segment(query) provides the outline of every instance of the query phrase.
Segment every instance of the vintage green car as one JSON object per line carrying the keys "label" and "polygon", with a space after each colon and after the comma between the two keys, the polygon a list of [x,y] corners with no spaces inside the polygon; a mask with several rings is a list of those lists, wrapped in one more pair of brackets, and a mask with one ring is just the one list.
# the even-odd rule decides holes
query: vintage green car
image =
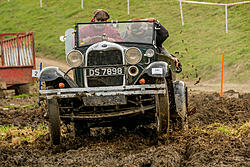
{"label": "vintage green car", "polygon": [[[47,101],[47,112],[51,139],[53,144],[60,144],[61,132],[61,123],[74,125],[73,126],[75,136],[85,135],[90,133],[90,128],[97,127],[134,127],[139,124],[144,124],[155,123],[158,134],[166,134],[168,130],[174,130],[179,129],[186,125],[187,117],[187,89],[185,83],[181,81],[175,81],[176,69],[175,64],[159,53],[156,43],[156,33],[159,29],[157,23],[144,20],[137,21],[119,21],[91,23],[77,23],[74,29],[68,29],[63,37],[65,44],[66,61],[70,68],[68,71],[64,72],[57,67],[50,67],[44,68],[40,73],[39,80],[45,83],[47,89],[39,91],[41,100]],[[74,73],[73,78],[68,75],[69,70]]]}

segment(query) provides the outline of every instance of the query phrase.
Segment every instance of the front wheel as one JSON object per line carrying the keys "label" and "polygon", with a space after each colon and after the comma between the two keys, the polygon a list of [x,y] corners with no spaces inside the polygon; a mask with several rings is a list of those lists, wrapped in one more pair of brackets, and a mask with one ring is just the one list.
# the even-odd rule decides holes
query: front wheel
{"label": "front wheel", "polygon": [[169,95],[167,89],[166,92],[164,95],[155,95],[156,107],[156,115],[157,121],[156,119],[157,127],[157,133],[161,135],[162,134],[167,132],[168,129],[169,131],[170,121],[170,114],[169,99]]}
{"label": "front wheel", "polygon": [[49,126],[50,136],[52,144],[57,145],[61,144],[60,143],[61,134],[60,133],[60,124],[59,109],[57,99],[48,99],[47,105],[48,107]]}

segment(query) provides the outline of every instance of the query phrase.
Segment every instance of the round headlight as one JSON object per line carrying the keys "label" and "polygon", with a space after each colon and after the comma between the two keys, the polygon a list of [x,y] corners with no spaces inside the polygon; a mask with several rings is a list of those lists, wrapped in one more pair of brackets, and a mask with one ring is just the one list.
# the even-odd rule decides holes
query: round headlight
{"label": "round headlight", "polygon": [[145,55],[145,56],[149,57],[153,57],[154,55],[154,50],[152,49],[147,49]]}
{"label": "round headlight", "polygon": [[77,67],[81,65],[83,61],[83,56],[81,52],[76,50],[74,50],[70,52],[69,53],[66,58],[67,64],[72,67]]}
{"label": "round headlight", "polygon": [[126,61],[130,64],[136,64],[140,62],[142,58],[142,54],[140,50],[138,48],[132,47],[134,48],[130,48],[126,51],[125,56],[126,54]]}

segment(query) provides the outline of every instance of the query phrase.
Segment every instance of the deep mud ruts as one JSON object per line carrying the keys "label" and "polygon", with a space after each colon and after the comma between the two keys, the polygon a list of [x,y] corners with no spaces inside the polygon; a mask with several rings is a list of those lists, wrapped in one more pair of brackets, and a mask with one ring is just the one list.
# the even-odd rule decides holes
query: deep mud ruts
{"label": "deep mud ruts", "polygon": [[[164,136],[156,141],[155,129],[150,126],[147,127],[139,126],[133,131],[129,131],[125,128],[115,131],[110,128],[99,128],[93,129],[90,137],[74,139],[68,136],[64,136],[62,140],[62,145],[58,146],[54,146],[50,145],[48,134],[42,135],[32,142],[24,140],[14,143],[11,135],[6,138],[5,141],[0,143],[0,166],[93,166],[110,167],[114,166],[135,167],[158,167],[169,166],[173,167],[182,166],[190,167],[194,166],[198,167],[231,166],[250,166],[250,135],[249,131],[250,109],[250,98],[249,94],[242,94],[238,97],[221,97],[217,94],[206,93],[202,92],[191,92],[189,95],[189,129],[172,133],[169,137]],[[0,125],[13,124],[22,128],[29,126],[35,128],[40,124],[46,122],[43,116],[44,112],[44,108],[29,104],[37,104],[37,97],[33,96],[32,97],[15,99],[11,97],[0,99]],[[6,109],[3,107],[10,104],[17,106],[24,106],[23,108],[17,107]]]}

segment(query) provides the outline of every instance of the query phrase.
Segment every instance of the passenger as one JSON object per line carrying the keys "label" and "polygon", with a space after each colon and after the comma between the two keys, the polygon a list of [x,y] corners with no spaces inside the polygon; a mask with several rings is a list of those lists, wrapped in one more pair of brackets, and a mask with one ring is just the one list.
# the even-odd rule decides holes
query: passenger
{"label": "passenger", "polygon": [[[83,27],[79,30],[79,34],[80,42],[85,44],[86,43],[94,43],[99,42],[103,40],[106,40],[111,42],[115,42],[122,41],[122,37],[121,39],[120,34],[115,28],[113,28],[106,24],[96,24],[92,25],[93,24]],[[106,22],[109,18],[109,14],[104,10],[102,9],[98,9],[94,11],[94,16],[92,20],[91,18],[91,22]]]}
{"label": "passenger", "polygon": [[141,23],[138,22],[136,23],[131,24],[128,28],[127,33],[125,40],[125,41],[132,42],[136,42],[140,43],[152,41],[152,35],[153,34],[149,33],[148,29],[147,25],[148,26],[145,22],[141,22]]}
{"label": "passenger", "polygon": [[157,31],[156,32],[156,45],[160,52],[161,53],[166,56],[173,60],[175,63],[176,67],[178,67],[178,72],[181,72],[182,70],[182,66],[177,58],[171,54],[165,49],[163,45],[162,45],[165,40],[169,37],[169,34],[165,27],[161,25],[159,21],[153,18],[149,18],[148,21],[150,22],[154,22],[158,25],[156,26],[160,29]]}

